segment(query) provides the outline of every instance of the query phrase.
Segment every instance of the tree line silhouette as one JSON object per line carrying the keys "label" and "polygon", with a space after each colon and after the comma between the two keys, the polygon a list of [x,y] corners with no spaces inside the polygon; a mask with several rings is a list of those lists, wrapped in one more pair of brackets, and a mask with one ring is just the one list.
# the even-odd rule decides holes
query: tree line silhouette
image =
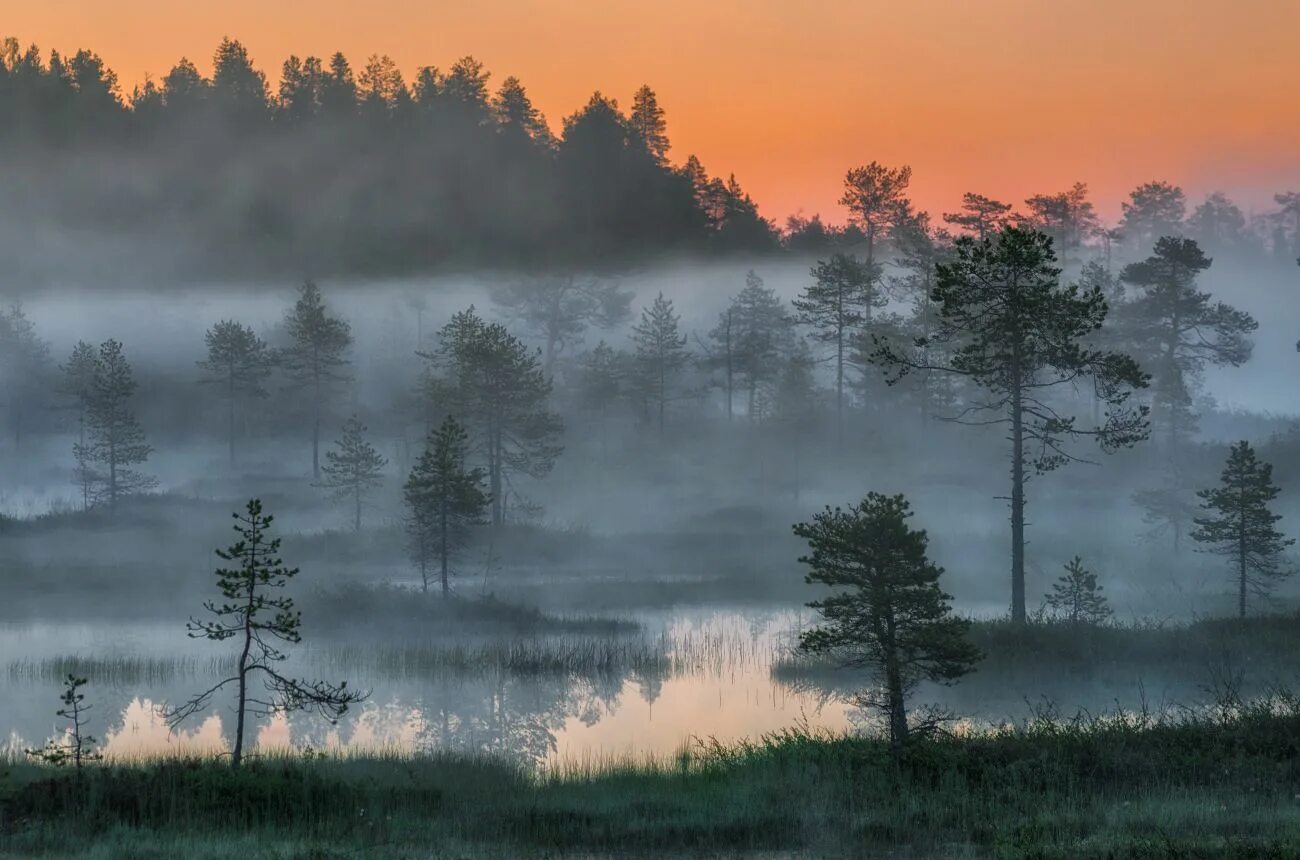
{"label": "tree line silhouette", "polygon": [[[224,38],[214,53],[210,78],[184,57],[161,80],[147,79],[126,94],[116,75],[94,51],[47,55],[10,37],[0,43],[0,151],[7,165],[0,177],[15,202],[8,253],[23,260],[38,250],[70,250],[37,228],[47,224],[95,235],[100,253],[146,237],[172,276],[188,277],[275,272],[290,274],[391,274],[472,267],[565,269],[616,266],[665,254],[859,251],[869,263],[902,232],[929,221],[906,197],[912,169],[871,164],[849,169],[842,203],[853,215],[843,228],[797,212],[780,227],[764,216],[734,176],[711,175],[694,155],[673,162],[665,112],[649,85],[636,90],[627,109],[600,91],[553,129],[515,76],[496,82],[482,63],[467,55],[445,69],[424,65],[409,83],[389,56],[372,55],[358,68],[343,54],[286,58],[275,87],[239,41]],[[1278,209],[1249,217],[1219,191],[1193,207],[1178,186],[1155,180],[1134,189],[1114,230],[1101,224],[1084,183],[1029,197],[1018,212],[1008,203],[968,191],[958,211],[942,214],[947,228],[979,238],[1009,222],[1051,234],[1066,265],[1086,245],[1148,247],[1160,236],[1183,233],[1213,253],[1268,253],[1290,261],[1300,254],[1300,191],[1277,193]]]}

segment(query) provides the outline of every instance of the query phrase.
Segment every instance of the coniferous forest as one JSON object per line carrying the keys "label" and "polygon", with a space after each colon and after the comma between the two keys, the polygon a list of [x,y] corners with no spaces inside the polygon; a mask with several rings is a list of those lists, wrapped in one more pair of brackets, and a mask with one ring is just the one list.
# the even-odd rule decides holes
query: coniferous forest
{"label": "coniferous forest", "polygon": [[1139,178],[1123,200],[1100,200],[1076,177],[1024,199],[998,199],[999,176],[932,212],[915,203],[912,166],[864,157],[844,166],[834,213],[763,212],[724,163],[705,166],[672,143],[672,110],[651,88],[601,94],[548,122],[518,78],[499,78],[471,56],[404,74],[389,57],[291,56],[274,68],[229,37],[202,64],[183,58],[161,79],[123,82],[93,50],[66,55],[8,38],[0,60],[0,506],[0,855],[41,857],[1288,857],[1300,852],[1300,578],[1300,190],[1283,186],[1243,208],[1227,192],[1188,193],[1175,177]]}

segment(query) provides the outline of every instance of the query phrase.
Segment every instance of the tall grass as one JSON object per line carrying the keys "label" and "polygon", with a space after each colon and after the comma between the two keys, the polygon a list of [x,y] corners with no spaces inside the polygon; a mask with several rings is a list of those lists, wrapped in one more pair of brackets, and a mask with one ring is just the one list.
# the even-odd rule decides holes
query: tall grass
{"label": "tall grass", "polygon": [[10,681],[51,683],[61,681],[69,675],[84,677],[93,683],[118,686],[163,684],[179,678],[190,678],[201,674],[210,675],[228,671],[235,665],[232,657],[214,657],[203,659],[187,656],[166,656],[162,657],[131,655],[93,656],[64,654],[41,658],[25,658],[12,661],[6,666]]}
{"label": "tall grass", "polygon": [[920,737],[897,756],[880,739],[829,735],[799,727],[733,746],[702,741],[678,756],[532,774],[503,762],[446,754],[409,758],[267,758],[236,773],[211,760],[96,767],[76,775],[12,761],[0,779],[0,832],[12,851],[68,851],[106,839],[124,847],[123,856],[145,856],[145,847],[185,837],[214,844],[256,832],[264,844],[288,843],[291,856],[540,856],[661,856],[766,852],[822,857],[903,856],[1097,857],[1120,856],[1291,856],[1300,851],[1300,747],[1300,701],[1284,694],[1214,713],[1188,709],[1064,717],[1045,710],[1016,725],[958,735]]}

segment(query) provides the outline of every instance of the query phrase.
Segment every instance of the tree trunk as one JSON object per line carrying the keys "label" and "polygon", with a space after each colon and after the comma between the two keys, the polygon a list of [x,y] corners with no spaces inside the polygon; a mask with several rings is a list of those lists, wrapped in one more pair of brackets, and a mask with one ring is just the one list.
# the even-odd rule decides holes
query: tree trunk
{"label": "tree trunk", "polygon": [[359,532],[361,529],[361,518],[362,488],[359,481],[354,487],[355,513],[354,531]]}
{"label": "tree trunk", "polygon": [[488,439],[489,449],[489,471],[492,512],[492,521],[495,526],[504,523],[504,506],[502,496],[502,445],[500,431],[494,420],[489,429]]}
{"label": "tree trunk", "polygon": [[891,610],[886,619],[887,638],[885,642],[886,676],[886,687],[890,740],[891,749],[896,753],[901,750],[907,740],[908,731],[902,673],[898,661],[896,641],[896,621]]}
{"label": "tree trunk", "polygon": [[235,460],[235,431],[236,423],[235,390],[234,373],[232,368],[229,372],[228,401],[228,434],[229,462],[233,467]]}
{"label": "tree trunk", "polygon": [[1014,385],[1012,404],[1012,435],[1013,449],[1011,509],[1012,543],[1012,588],[1011,611],[1013,624],[1023,624],[1026,620],[1025,592],[1024,493],[1024,457],[1023,450],[1024,434],[1022,408],[1022,396],[1018,380]]}
{"label": "tree trunk", "polygon": [[1238,544],[1239,556],[1239,587],[1238,600],[1239,618],[1245,619],[1247,606],[1247,537],[1245,523],[1246,512],[1245,507],[1244,490],[1239,494],[1243,497],[1240,502],[1241,508],[1238,514],[1240,520]]}
{"label": "tree trunk", "polygon": [[445,600],[449,595],[449,527],[447,505],[447,501],[444,497],[441,504],[440,519],[440,548],[441,570],[441,583],[442,595]]}
{"label": "tree trunk", "polygon": [[317,373],[314,386],[313,421],[312,454],[314,480],[319,481],[320,474],[319,461],[319,446],[321,415],[321,388],[319,375]]}
{"label": "tree trunk", "polygon": [[837,449],[843,449],[843,418],[844,342],[844,328],[841,322],[838,328],[837,333],[836,378],[836,413]]}

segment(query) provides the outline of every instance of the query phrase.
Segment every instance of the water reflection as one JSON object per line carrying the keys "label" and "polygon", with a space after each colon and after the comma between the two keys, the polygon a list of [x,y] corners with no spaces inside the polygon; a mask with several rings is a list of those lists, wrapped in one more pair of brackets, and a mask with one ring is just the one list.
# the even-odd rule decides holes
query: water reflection
{"label": "water reflection", "polygon": [[[648,619],[661,629],[636,641],[576,643],[540,640],[510,643],[404,643],[402,660],[391,659],[392,643],[322,643],[307,653],[294,671],[331,671],[372,690],[371,698],[335,725],[311,715],[276,716],[257,721],[248,742],[263,755],[308,749],[341,753],[409,753],[439,751],[498,756],[529,765],[629,756],[672,756],[694,737],[732,740],[784,728],[802,719],[833,730],[849,727],[847,708],[814,692],[797,691],[771,679],[770,667],[799,620],[792,612],[744,616],[727,613],[695,613]],[[156,713],[156,704],[185,697],[211,670],[211,662],[176,653],[161,636],[150,648],[136,638],[120,659],[128,664],[164,653],[177,660],[175,674],[143,680],[127,671],[108,672],[101,656],[96,664],[105,675],[87,688],[101,715],[116,714],[106,728],[96,725],[107,758],[224,754],[229,748],[230,709],[213,709],[197,724],[172,733]],[[18,739],[33,747],[56,728],[52,716],[58,682],[48,654],[39,649],[12,657],[6,693],[22,707],[4,714]],[[44,642],[103,642],[103,636],[81,631],[64,638],[41,636]],[[567,655],[562,659],[517,659],[521,655]]]}

